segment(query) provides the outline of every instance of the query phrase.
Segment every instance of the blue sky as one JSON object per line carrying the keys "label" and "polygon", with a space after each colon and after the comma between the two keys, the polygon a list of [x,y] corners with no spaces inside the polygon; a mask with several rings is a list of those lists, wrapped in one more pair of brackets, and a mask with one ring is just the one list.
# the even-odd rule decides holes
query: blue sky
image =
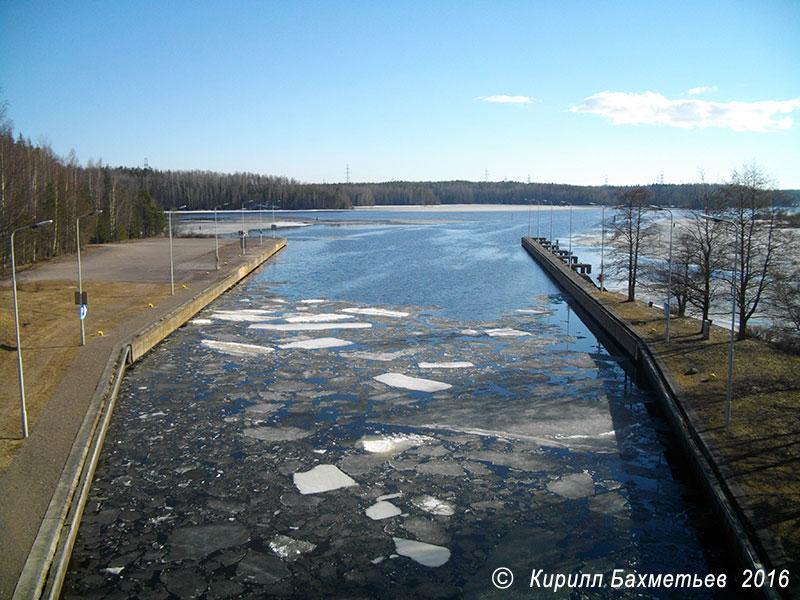
{"label": "blue sky", "polygon": [[152,168],[260,172],[311,182],[343,182],[348,164],[352,181],[485,179],[592,184],[643,184],[655,182],[662,172],[665,184],[697,181],[701,167],[708,181],[725,181],[733,170],[755,160],[783,188],[800,188],[800,0],[657,2],[596,1],[460,2],[319,1],[209,2],[48,2],[0,0],[0,100],[5,101],[15,130],[36,142],[46,140],[61,157],[74,148],[80,161],[101,159],[108,165],[140,166],[146,158]]}

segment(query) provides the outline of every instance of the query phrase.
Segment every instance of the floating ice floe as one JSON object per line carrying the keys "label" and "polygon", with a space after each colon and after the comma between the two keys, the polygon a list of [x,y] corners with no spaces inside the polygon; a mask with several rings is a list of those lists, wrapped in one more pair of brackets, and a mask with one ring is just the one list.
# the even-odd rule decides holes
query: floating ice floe
{"label": "floating ice floe", "polygon": [[300,300],[301,303],[306,304],[317,304],[326,302],[326,300],[321,298],[314,298],[312,299],[306,299]]}
{"label": "floating ice floe", "polygon": [[406,539],[394,537],[393,540],[395,544],[397,554],[408,557],[424,566],[431,567],[438,567],[444,565],[449,559],[451,554],[449,549],[444,547]]}
{"label": "floating ice floe", "polygon": [[256,427],[254,428],[248,428],[243,430],[243,435],[265,441],[292,441],[306,438],[310,436],[313,432],[309,430],[293,427]]}
{"label": "floating ice floe", "polygon": [[412,498],[412,504],[428,513],[441,516],[452,516],[455,512],[455,507],[452,503],[427,495]]}
{"label": "floating ice floe", "polygon": [[200,343],[209,348],[229,354],[242,355],[257,355],[270,353],[275,350],[271,347],[249,344],[204,339]]}
{"label": "floating ice floe", "polygon": [[206,325],[211,324],[214,322],[210,319],[206,318],[198,318],[190,320],[190,324],[199,325]]}
{"label": "floating ice floe", "polygon": [[287,323],[305,323],[328,322],[333,322],[343,320],[353,319],[355,316],[333,313],[307,313],[305,314],[295,314],[287,316],[285,314],[283,318]]}
{"label": "floating ice floe", "polygon": [[515,312],[527,314],[547,314],[549,311],[537,309],[517,309]]}
{"label": "floating ice floe", "polygon": [[467,335],[474,336],[479,335],[480,331],[473,329],[469,328],[461,331],[462,336],[463,335]]}
{"label": "floating ice floe", "polygon": [[411,349],[405,349],[392,352],[352,352],[346,355],[350,357],[384,362],[388,362],[404,356],[411,355],[415,352]]}
{"label": "floating ice floe", "polygon": [[304,553],[309,552],[315,549],[316,545],[306,541],[294,539],[284,535],[278,534],[272,538],[269,544],[270,548],[274,552],[281,558],[290,562],[298,559]]}
{"label": "floating ice floe", "polygon": [[469,361],[453,361],[449,362],[419,362],[419,368],[424,369],[436,369],[459,368],[469,368],[474,367],[473,363]]}
{"label": "floating ice floe", "polygon": [[390,502],[386,501],[379,501],[366,509],[366,515],[373,520],[380,520],[393,517],[401,514],[402,512],[399,508]]}
{"label": "floating ice floe", "polygon": [[508,328],[494,328],[484,330],[485,333],[491,337],[513,337],[530,336],[531,334],[527,332],[519,330]]}
{"label": "floating ice floe", "polygon": [[378,316],[398,318],[408,317],[410,313],[376,308],[346,308],[339,311],[346,313],[374,316]]}
{"label": "floating ice floe", "polygon": [[400,433],[386,436],[365,436],[356,443],[366,451],[372,453],[397,453],[402,452],[410,448],[423,445],[434,441],[436,439],[426,436],[415,434]]}
{"label": "floating ice floe", "polygon": [[386,373],[372,378],[392,387],[417,391],[432,392],[440,391],[448,389],[453,386],[443,382],[412,377],[397,373]]}
{"label": "floating ice floe", "polygon": [[291,342],[283,344],[279,344],[279,347],[283,349],[318,349],[340,347],[352,345],[352,342],[332,337],[323,337],[314,339]]}
{"label": "floating ice floe", "polygon": [[358,485],[355,481],[343,472],[333,465],[319,465],[306,472],[298,472],[293,474],[293,481],[302,495],[320,493],[346,487]]}
{"label": "floating ice floe", "polygon": [[238,322],[254,322],[274,320],[275,317],[272,311],[257,309],[244,309],[240,310],[222,310],[212,313],[211,319]]}
{"label": "floating ice floe", "polygon": [[585,498],[594,494],[594,483],[592,478],[589,474],[585,473],[577,473],[565,476],[557,480],[547,483],[547,489],[551,492],[566,498],[573,499]]}
{"label": "floating ice floe", "polygon": [[262,323],[256,323],[248,327],[251,329],[258,329],[276,331],[317,331],[337,329],[353,329],[368,328],[373,327],[371,323],[358,322],[352,323],[333,323],[328,322],[324,323],[288,323],[284,324]]}
{"label": "floating ice floe", "polygon": [[110,567],[102,569],[103,572],[114,575],[118,575],[124,570],[124,566],[121,566],[117,567]]}

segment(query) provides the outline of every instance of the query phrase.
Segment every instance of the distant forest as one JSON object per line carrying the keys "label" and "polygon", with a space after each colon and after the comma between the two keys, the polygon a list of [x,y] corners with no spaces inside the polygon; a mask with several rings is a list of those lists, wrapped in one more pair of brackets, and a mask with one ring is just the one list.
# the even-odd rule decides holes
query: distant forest
{"label": "distant forest", "polygon": [[[75,251],[75,218],[98,208],[103,214],[81,220],[82,241],[99,243],[158,235],[165,229],[164,211],[173,209],[196,210],[255,208],[259,205],[272,206],[286,210],[339,209],[379,205],[489,204],[596,204],[615,205],[627,187],[607,186],[579,186],[549,183],[489,182],[407,182],[328,184],[308,184],[284,177],[244,173],[227,174],[205,171],[161,171],[148,168],[111,167],[99,161],[80,166],[73,152],[65,158],[58,157],[46,144],[35,145],[21,136],[14,138],[10,122],[0,114],[0,236],[7,241],[13,229],[46,219],[53,219],[53,225],[25,232],[14,238],[17,265]],[[702,194],[702,184],[668,185],[648,185],[655,204],[688,208],[697,207]],[[10,270],[10,245],[3,241],[0,245],[0,272]],[[781,194],[782,204],[800,205],[800,190],[784,190]]]}

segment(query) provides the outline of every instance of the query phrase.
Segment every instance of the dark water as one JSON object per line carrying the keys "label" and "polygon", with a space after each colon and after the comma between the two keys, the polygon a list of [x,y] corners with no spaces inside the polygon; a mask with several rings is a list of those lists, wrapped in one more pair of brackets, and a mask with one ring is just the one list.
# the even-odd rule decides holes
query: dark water
{"label": "dark water", "polygon": [[[710,514],[682,473],[651,397],[631,384],[618,357],[609,353],[575,315],[568,302],[519,246],[528,229],[528,213],[370,213],[367,218],[425,219],[409,224],[316,225],[290,232],[287,250],[144,358],[125,378],[64,588],[64,597],[245,598],[253,597],[474,598],[731,598],[736,594],[705,589],[613,589],[613,570],[642,574],[723,573],[731,566],[715,539]],[[555,591],[528,587],[532,573],[540,569],[547,575],[597,575],[605,585]],[[600,211],[574,211],[573,231],[593,229]],[[502,566],[516,577],[510,589],[498,590],[491,577]],[[560,237],[569,226],[563,211],[553,227]],[[337,484],[345,486],[317,492],[307,486]],[[320,218],[342,221],[339,213],[319,213]],[[322,339],[326,348],[303,347]]]}

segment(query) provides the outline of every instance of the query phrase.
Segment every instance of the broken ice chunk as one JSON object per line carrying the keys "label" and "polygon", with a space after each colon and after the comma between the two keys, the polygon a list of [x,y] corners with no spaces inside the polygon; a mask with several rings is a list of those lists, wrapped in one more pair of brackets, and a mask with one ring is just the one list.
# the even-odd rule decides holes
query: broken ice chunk
{"label": "broken ice chunk", "polygon": [[306,541],[294,539],[284,535],[278,534],[272,538],[269,544],[271,550],[283,559],[291,562],[299,558],[301,554],[312,551],[316,548],[315,544]]}
{"label": "broken ice chunk", "polygon": [[397,554],[408,557],[424,566],[431,567],[438,567],[443,565],[450,559],[450,551],[448,548],[401,538],[393,538],[396,548]]}
{"label": "broken ice chunk", "polygon": [[380,520],[400,515],[402,511],[398,507],[387,501],[379,501],[366,509],[366,515],[374,520]]}
{"label": "broken ice chunk", "polygon": [[513,337],[530,336],[531,334],[527,332],[519,330],[508,328],[495,328],[493,329],[488,329],[484,330],[486,334],[492,337]]}
{"label": "broken ice chunk", "polygon": [[467,361],[453,361],[449,362],[419,362],[419,368],[424,369],[435,369],[458,368],[469,368],[474,367],[474,363]]}
{"label": "broken ice chunk", "polygon": [[367,452],[376,453],[398,453],[413,447],[418,446],[435,441],[433,438],[416,434],[411,434],[400,433],[396,434],[383,436],[365,436],[356,443],[363,447]]}
{"label": "broken ice chunk", "polygon": [[346,487],[358,485],[355,481],[343,472],[333,465],[319,465],[306,472],[298,472],[293,474],[293,480],[300,493],[304,495],[324,492]]}
{"label": "broken ice chunk", "polygon": [[248,428],[243,430],[243,435],[265,441],[290,441],[303,439],[312,435],[312,431],[294,427],[257,427],[253,428]]}
{"label": "broken ice chunk", "polygon": [[271,347],[249,344],[204,339],[200,342],[203,346],[229,354],[244,356],[245,355],[256,355],[269,353],[275,351]]}
{"label": "broken ice chunk", "polygon": [[351,329],[368,328],[373,327],[371,323],[358,322],[350,323],[333,323],[328,322],[324,323],[287,323],[283,324],[265,323],[256,323],[248,327],[251,329],[258,329],[276,331],[318,331],[334,329]]}
{"label": "broken ice chunk", "polygon": [[272,313],[272,311],[262,310],[245,309],[243,310],[222,310],[212,313],[211,319],[239,322],[253,321],[251,322],[271,320],[275,318]]}
{"label": "broken ice chunk", "polygon": [[341,310],[341,312],[373,316],[382,316],[387,317],[400,318],[409,316],[409,313],[400,311],[395,311],[376,308],[346,308]]}
{"label": "broken ice chunk", "polygon": [[333,313],[310,313],[306,314],[299,314],[282,317],[287,323],[301,323],[324,322],[333,322],[343,320],[353,319],[354,317],[350,315],[337,314]]}
{"label": "broken ice chunk", "polygon": [[318,349],[340,347],[352,345],[352,342],[332,337],[324,337],[308,340],[301,340],[278,345],[283,349],[291,349],[295,348],[302,349]]}
{"label": "broken ice chunk", "polygon": [[412,355],[415,351],[412,349],[404,349],[392,352],[352,352],[347,354],[347,356],[369,360],[373,360],[377,361],[386,362],[394,360],[403,356]]}
{"label": "broken ice chunk", "polygon": [[386,373],[375,377],[374,379],[389,386],[399,388],[417,391],[432,392],[441,391],[453,387],[449,384],[433,380],[429,380],[411,377],[397,373]]}
{"label": "broken ice chunk", "polygon": [[587,472],[568,475],[547,484],[547,489],[551,492],[566,498],[573,499],[585,498],[594,494],[594,483],[592,478]]}
{"label": "broken ice chunk", "polygon": [[455,512],[455,505],[451,503],[428,495],[416,497],[411,501],[413,505],[431,514],[443,516],[452,516]]}

